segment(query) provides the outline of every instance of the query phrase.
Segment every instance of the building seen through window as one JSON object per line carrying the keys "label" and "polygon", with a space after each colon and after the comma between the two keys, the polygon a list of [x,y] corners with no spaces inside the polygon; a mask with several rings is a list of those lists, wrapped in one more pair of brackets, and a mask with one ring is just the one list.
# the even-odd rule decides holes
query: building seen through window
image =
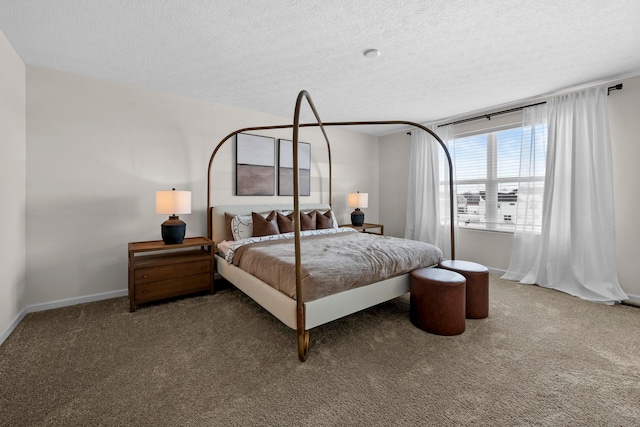
{"label": "building seen through window", "polygon": [[[524,185],[529,193],[528,203],[542,203],[544,186],[546,144],[526,144],[533,138],[544,138],[546,134],[546,125],[533,128],[524,128],[520,127],[456,138],[449,147],[454,164],[457,199],[457,218],[459,227],[486,230],[514,232],[517,218],[520,186]],[[441,194],[444,194],[446,181],[445,163],[441,157],[440,170]],[[446,197],[441,197],[441,207],[445,209]],[[541,218],[535,218],[536,224],[541,225]],[[530,147],[536,147],[537,152],[529,152]],[[521,175],[521,167],[525,169]]]}

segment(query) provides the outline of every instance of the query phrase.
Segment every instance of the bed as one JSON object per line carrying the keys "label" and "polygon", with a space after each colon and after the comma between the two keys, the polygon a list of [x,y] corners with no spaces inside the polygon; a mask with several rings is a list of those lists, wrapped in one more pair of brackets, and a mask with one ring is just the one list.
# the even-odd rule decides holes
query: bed
{"label": "bed", "polygon": [[[314,212],[321,214],[331,211],[332,176],[330,144],[324,126],[338,126],[388,124],[405,124],[424,129],[438,141],[446,154],[449,164],[449,179],[451,179],[451,159],[445,145],[435,133],[420,124],[404,121],[348,122],[322,123],[307,91],[301,91],[297,98],[293,124],[246,128],[233,131],[216,146],[210,158],[207,179],[207,223],[208,237],[218,244],[229,239],[229,219],[238,216],[248,216],[259,212],[268,214],[278,212],[287,213],[293,224],[293,232],[288,233],[288,242],[267,241],[251,242],[247,245],[254,248],[237,249],[242,253],[262,250],[264,256],[277,250],[282,252],[289,261],[285,263],[286,272],[280,272],[282,280],[290,283],[284,292],[268,283],[279,280],[260,277],[259,271],[253,274],[239,267],[220,253],[216,253],[216,272],[235,286],[289,327],[297,331],[297,346],[299,359],[304,362],[308,356],[310,329],[405,294],[409,291],[409,273],[411,269],[436,265],[442,258],[442,253],[434,246],[431,255],[420,255],[419,261],[405,259],[404,271],[387,272],[387,267],[381,267],[385,274],[368,277],[365,282],[340,288],[340,282],[351,282],[341,276],[337,281],[324,276],[321,280],[337,288],[333,292],[308,295],[307,289],[312,287],[306,265],[334,250],[329,244],[342,245],[348,240],[354,240],[354,245],[388,245],[394,238],[361,234],[349,229],[337,230],[334,236],[306,236],[301,223],[302,214]],[[220,147],[238,133],[244,132],[288,128],[293,129],[293,166],[294,172],[292,205],[235,205],[215,206],[211,199],[212,173],[213,160]],[[298,162],[298,140],[299,127],[319,126],[326,142],[329,159],[329,174],[328,203],[301,205],[299,201]],[[306,100],[318,122],[301,124],[299,120],[301,103]],[[452,224],[451,231],[451,258],[455,259]],[[450,212],[453,212],[453,190],[450,185]],[[403,245],[414,241],[395,242],[404,252]],[[323,246],[314,255],[312,245]],[[428,245],[416,241],[417,246]],[[327,266],[334,261],[324,261]],[[378,260],[369,262],[377,265]],[[258,261],[268,264],[272,261]],[[308,258],[302,259],[306,252]]]}

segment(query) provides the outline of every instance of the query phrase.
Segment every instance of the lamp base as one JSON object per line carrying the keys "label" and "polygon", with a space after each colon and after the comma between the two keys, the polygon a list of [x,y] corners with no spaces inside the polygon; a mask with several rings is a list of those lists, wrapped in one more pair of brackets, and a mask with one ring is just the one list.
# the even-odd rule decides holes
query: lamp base
{"label": "lamp base", "polygon": [[351,217],[352,225],[355,226],[362,226],[364,222],[364,213],[358,208],[357,208],[351,213]]}
{"label": "lamp base", "polygon": [[173,215],[161,225],[161,230],[162,238],[165,244],[179,244],[183,242],[186,231],[186,224],[175,215]]}

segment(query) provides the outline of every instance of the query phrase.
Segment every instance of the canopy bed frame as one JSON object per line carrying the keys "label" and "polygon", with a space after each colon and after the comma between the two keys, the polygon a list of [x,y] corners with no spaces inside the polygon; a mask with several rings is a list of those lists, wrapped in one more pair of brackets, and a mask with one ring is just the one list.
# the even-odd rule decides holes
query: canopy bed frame
{"label": "canopy bed frame", "polygon": [[[308,357],[309,339],[309,329],[358,311],[405,294],[409,289],[409,279],[407,274],[306,302],[300,297],[293,299],[261,281],[252,275],[233,265],[229,265],[223,258],[216,256],[216,271],[270,312],[289,327],[297,330],[297,344],[299,359],[304,362]],[[295,106],[293,124],[242,128],[230,133],[218,143],[210,157],[207,174],[207,237],[220,244],[222,234],[214,229],[214,223],[218,230],[223,230],[225,212],[242,214],[251,209],[263,210],[282,207],[280,206],[226,206],[214,208],[211,201],[211,175],[214,158],[223,144],[236,135],[243,132],[293,128],[293,209],[295,260],[295,287],[297,296],[303,295],[301,256],[301,231],[299,191],[299,161],[298,156],[299,128],[304,127],[319,127],[326,142],[329,166],[329,205],[313,205],[306,208],[332,208],[332,171],[330,142],[325,130],[325,126],[388,125],[410,125],[424,130],[434,137],[445,152],[449,168],[449,182],[453,182],[452,161],[446,145],[433,131],[418,123],[397,120],[387,121],[322,122],[309,93],[303,90],[298,94]],[[449,185],[449,206],[451,217],[451,259],[455,259],[453,186]],[[317,123],[300,123],[300,109],[305,99],[316,118]]]}

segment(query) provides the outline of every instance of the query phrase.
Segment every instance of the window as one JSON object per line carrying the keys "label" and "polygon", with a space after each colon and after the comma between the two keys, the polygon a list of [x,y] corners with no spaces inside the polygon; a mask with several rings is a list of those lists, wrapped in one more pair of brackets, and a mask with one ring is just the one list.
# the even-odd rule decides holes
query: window
{"label": "window", "polygon": [[[538,161],[527,162],[527,177],[520,178],[522,144],[533,137],[546,139],[546,126],[540,125],[532,129],[519,127],[456,138],[449,147],[454,165],[457,196],[457,215],[459,227],[484,230],[514,232],[517,218],[519,194],[519,185],[525,185],[531,188],[531,203],[542,203],[544,184],[546,143],[534,145],[538,152],[527,154]],[[441,157],[440,178],[442,192],[446,184],[444,161]],[[541,224],[541,218],[535,218],[537,224]],[[531,136],[532,131],[537,133]]]}

